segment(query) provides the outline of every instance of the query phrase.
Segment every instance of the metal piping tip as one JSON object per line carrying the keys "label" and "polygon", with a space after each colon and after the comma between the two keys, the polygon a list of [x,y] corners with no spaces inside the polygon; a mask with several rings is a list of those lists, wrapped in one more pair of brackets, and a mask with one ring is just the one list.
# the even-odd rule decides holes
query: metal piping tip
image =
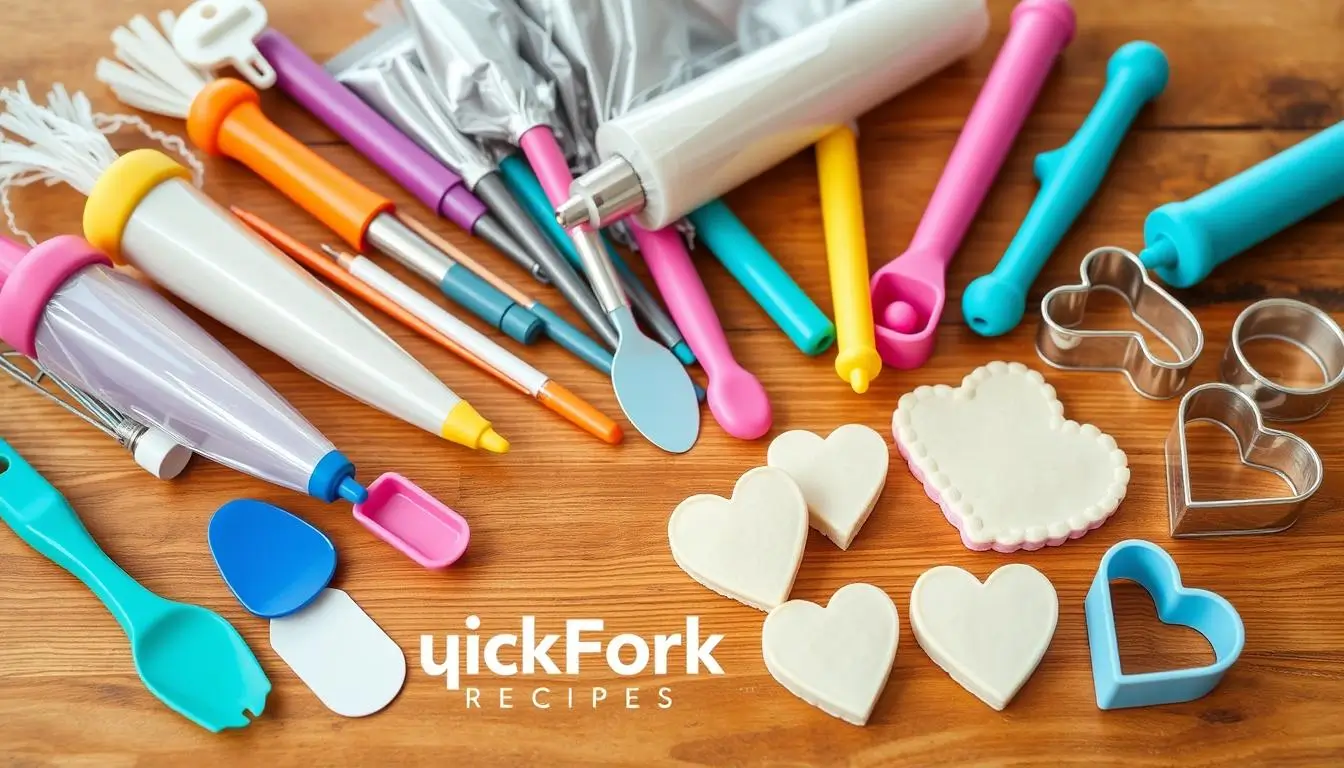
{"label": "metal piping tip", "polygon": [[580,196],[574,196],[567,200],[556,209],[556,221],[562,229],[569,230],[588,223],[590,219],[589,209],[584,199]]}

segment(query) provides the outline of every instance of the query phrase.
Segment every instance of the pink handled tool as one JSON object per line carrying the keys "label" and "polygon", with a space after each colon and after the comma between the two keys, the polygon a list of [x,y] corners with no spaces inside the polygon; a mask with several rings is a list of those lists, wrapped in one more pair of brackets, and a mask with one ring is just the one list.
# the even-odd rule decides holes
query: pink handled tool
{"label": "pink handled tool", "polygon": [[772,425],[772,409],[765,390],[756,377],[741,366],[735,359],[711,300],[680,235],[675,229],[647,230],[631,222],[642,255],[674,320],[709,378],[706,400],[715,419],[727,433],[739,439],[754,440],[766,434]]}
{"label": "pink handled tool", "polygon": [[870,281],[878,351],[886,364],[903,369],[919,368],[932,353],[935,332],[946,298],[945,273],[1036,99],[1056,58],[1073,38],[1076,14],[1067,0],[1022,0],[1013,11],[1011,29],[966,123],[907,252],[880,268]]}

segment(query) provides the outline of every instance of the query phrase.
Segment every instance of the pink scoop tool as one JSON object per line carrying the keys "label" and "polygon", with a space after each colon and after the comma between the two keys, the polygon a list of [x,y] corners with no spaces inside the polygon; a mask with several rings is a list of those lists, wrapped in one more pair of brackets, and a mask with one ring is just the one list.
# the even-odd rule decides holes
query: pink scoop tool
{"label": "pink scoop tool", "polygon": [[754,440],[769,431],[772,423],[772,408],[767,395],[759,380],[736,361],[707,291],[678,232],[671,227],[652,232],[634,224],[633,230],[641,252],[675,322],[708,376],[707,402],[715,419],[727,433],[739,439]]}
{"label": "pink scoop tool", "polygon": [[905,370],[921,366],[930,356],[946,298],[945,273],[1026,119],[1057,57],[1072,39],[1076,26],[1074,10],[1067,0],[1022,0],[1013,11],[1010,31],[971,112],[907,251],[875,272],[870,285],[878,351],[885,364]]}

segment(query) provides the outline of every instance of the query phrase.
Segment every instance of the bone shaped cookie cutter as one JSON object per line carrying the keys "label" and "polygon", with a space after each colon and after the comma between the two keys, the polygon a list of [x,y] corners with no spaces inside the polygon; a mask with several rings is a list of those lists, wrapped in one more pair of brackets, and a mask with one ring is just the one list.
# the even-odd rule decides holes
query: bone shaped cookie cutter
{"label": "bone shaped cookie cutter", "polygon": [[[1041,303],[1041,321],[1036,340],[1038,354],[1045,363],[1060,369],[1122,372],[1139,395],[1152,399],[1168,399],[1182,391],[1190,371],[1203,349],[1203,332],[1192,313],[1147,276],[1145,268],[1134,254],[1116,247],[1102,247],[1087,254],[1080,267],[1082,283],[1057,287],[1046,294]],[[1081,327],[1090,294],[1101,289],[1122,295],[1137,321],[1165,342],[1180,357],[1173,362],[1156,357],[1141,334],[1130,330],[1088,330]]]}
{"label": "bone shaped cookie cutter", "polygon": [[[1182,399],[1175,422],[1166,440],[1166,466],[1171,536],[1175,538],[1274,533],[1285,530],[1295,523],[1303,506],[1321,486],[1324,472],[1321,460],[1311,445],[1296,435],[1265,427],[1261,412],[1251,396],[1234,386],[1223,383],[1209,383],[1193,388]],[[1196,421],[1212,422],[1226,429],[1236,440],[1242,463],[1277,474],[1289,487],[1292,495],[1210,501],[1196,501],[1191,490],[1186,425]]]}

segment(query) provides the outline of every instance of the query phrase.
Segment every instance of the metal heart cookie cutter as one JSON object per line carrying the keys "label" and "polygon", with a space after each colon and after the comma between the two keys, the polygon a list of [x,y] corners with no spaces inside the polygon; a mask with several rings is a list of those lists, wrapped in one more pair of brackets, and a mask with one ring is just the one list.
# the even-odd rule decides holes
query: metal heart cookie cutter
{"label": "metal heart cookie cutter", "polygon": [[[1057,287],[1046,294],[1041,303],[1041,321],[1036,340],[1037,352],[1045,363],[1060,369],[1122,372],[1139,395],[1152,399],[1168,399],[1181,391],[1203,347],[1203,333],[1194,315],[1150,278],[1136,255],[1116,247],[1103,247],[1088,253],[1080,265],[1081,284]],[[1135,319],[1164,342],[1179,356],[1173,363],[1154,356],[1142,334],[1129,330],[1088,330],[1080,328],[1090,294],[1100,289],[1119,294],[1126,300]]]}
{"label": "metal heart cookie cutter", "polygon": [[[1268,299],[1257,302],[1243,311],[1235,322],[1230,343],[1223,358],[1221,372],[1223,381],[1239,389],[1255,401],[1264,419],[1272,421],[1302,421],[1315,417],[1326,409],[1334,391],[1344,380],[1344,332],[1327,313],[1311,305],[1293,299]],[[1315,362],[1322,375],[1323,383],[1314,387],[1293,387],[1274,381],[1256,369],[1246,357],[1245,348],[1250,342],[1268,339],[1280,341],[1297,347]]]}
{"label": "metal heart cookie cutter", "polygon": [[[1171,536],[1177,538],[1274,533],[1286,530],[1296,522],[1303,505],[1320,487],[1324,473],[1322,461],[1311,445],[1298,436],[1265,427],[1261,413],[1252,397],[1236,387],[1222,383],[1209,383],[1194,388],[1182,399],[1175,422],[1166,440],[1166,466]],[[1186,425],[1197,421],[1211,422],[1224,428],[1235,437],[1242,464],[1276,474],[1289,486],[1292,496],[1199,501],[1193,498],[1190,480]]]}

